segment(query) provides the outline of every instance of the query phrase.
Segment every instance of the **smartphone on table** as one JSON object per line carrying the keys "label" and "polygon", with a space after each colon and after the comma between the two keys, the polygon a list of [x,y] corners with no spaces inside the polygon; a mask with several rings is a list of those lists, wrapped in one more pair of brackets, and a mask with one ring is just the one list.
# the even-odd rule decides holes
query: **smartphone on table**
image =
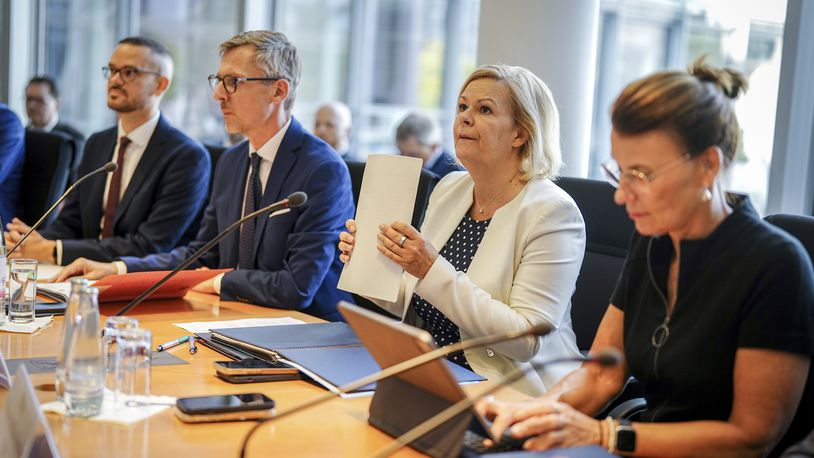
{"label": "smartphone on table", "polygon": [[213,363],[217,373],[230,376],[259,375],[295,375],[299,373],[298,369],[282,362],[276,362],[272,363],[264,360],[250,358],[246,359],[233,361],[217,361]]}
{"label": "smartphone on table", "polygon": [[220,395],[178,398],[176,402],[176,414],[182,421],[190,423],[207,422],[253,420],[269,418],[273,415],[274,401],[261,393],[246,393],[243,394]]}

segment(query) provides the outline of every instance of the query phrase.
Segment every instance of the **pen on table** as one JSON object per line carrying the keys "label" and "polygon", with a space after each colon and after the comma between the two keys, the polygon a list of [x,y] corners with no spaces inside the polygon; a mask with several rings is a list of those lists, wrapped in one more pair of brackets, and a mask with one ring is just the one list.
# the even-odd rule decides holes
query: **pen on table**
{"label": "pen on table", "polygon": [[181,344],[187,341],[190,337],[186,335],[173,340],[157,346],[156,351],[160,352]]}
{"label": "pen on table", "polygon": [[188,343],[189,341],[189,353],[194,355],[197,351],[197,349],[195,341],[196,339],[194,335],[193,336],[189,336]]}

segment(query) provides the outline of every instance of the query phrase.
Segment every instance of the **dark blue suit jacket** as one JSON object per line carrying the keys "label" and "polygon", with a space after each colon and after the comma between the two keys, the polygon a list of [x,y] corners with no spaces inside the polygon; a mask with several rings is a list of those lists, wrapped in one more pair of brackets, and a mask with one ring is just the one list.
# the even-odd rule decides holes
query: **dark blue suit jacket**
{"label": "dark blue suit jacket", "polygon": [[[350,300],[349,294],[336,289],[342,266],[338,258],[338,236],[346,220],[354,216],[354,206],[348,169],[337,154],[325,143],[303,129],[293,117],[273,162],[262,200],[262,207],[281,200],[297,190],[308,194],[307,204],[271,218],[262,216],[258,218],[254,246],[257,254],[255,268],[230,271],[223,277],[220,297],[225,300],[238,300],[283,309],[297,310],[328,320],[341,320],[335,306],[341,300]],[[241,217],[246,180],[249,171],[248,142],[244,142],[224,152],[217,164],[212,194],[196,240],[185,247],[180,247],[169,253],[152,255],[144,258],[122,257],[129,271],[161,270],[173,268],[231,224]],[[194,267],[233,268],[238,264],[239,234],[238,230],[221,241],[217,249],[205,254]]]}
{"label": "dark blue suit jacket", "polygon": [[[210,173],[209,155],[202,145],[171,126],[162,114],[120,202],[114,224],[114,236],[100,240],[100,224],[103,213],[103,198],[107,174],[98,174],[82,184],[67,200],[57,219],[41,234],[49,239],[61,239],[63,246],[63,265],[79,257],[108,262],[122,256],[143,256],[153,253],[169,251],[191,239],[197,230],[202,208],[207,196]],[[79,175],[84,175],[102,166],[111,159],[117,139],[117,127],[91,135],[87,141]]]}
{"label": "dark blue suit jacket", "polygon": [[19,200],[25,154],[24,147],[24,130],[18,116],[4,104],[0,104],[0,218],[5,226],[20,210]]}
{"label": "dark blue suit jacket", "polygon": [[456,171],[464,170],[455,160],[455,158],[448,152],[444,150],[441,155],[432,166],[428,170],[442,178],[448,173]]}

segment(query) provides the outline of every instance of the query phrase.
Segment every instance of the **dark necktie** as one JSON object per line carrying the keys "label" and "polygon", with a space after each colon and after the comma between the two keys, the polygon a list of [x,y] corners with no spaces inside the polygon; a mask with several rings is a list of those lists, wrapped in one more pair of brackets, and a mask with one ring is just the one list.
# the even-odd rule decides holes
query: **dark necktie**
{"label": "dark necktie", "polygon": [[[243,215],[247,215],[257,210],[260,204],[262,193],[262,188],[259,175],[260,157],[256,152],[250,154],[251,167],[248,185],[244,204]],[[254,246],[254,242],[256,226],[256,218],[242,224],[240,233],[239,254],[238,268],[243,269],[250,269],[254,268],[255,253]]]}
{"label": "dark necktie", "polygon": [[121,183],[126,150],[131,141],[127,136],[122,136],[119,142],[119,149],[116,163],[118,167],[111,177],[107,200],[105,208],[103,223],[102,238],[113,237],[113,229],[118,205],[120,199]]}

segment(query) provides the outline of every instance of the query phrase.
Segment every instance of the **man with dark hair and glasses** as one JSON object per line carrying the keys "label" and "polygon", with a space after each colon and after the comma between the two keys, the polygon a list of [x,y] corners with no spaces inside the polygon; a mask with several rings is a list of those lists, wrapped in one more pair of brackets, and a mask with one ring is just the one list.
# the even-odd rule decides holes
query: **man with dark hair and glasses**
{"label": "man with dark hair and glasses", "polygon": [[84,135],[74,127],[60,119],[59,113],[61,101],[57,84],[51,77],[43,75],[31,78],[26,85],[25,92],[26,113],[29,119],[29,123],[25,130],[33,131],[50,132],[63,134],[70,138],[74,148],[74,156],[71,165],[71,171],[70,182],[77,180],[78,168],[81,162],[85,139]]}
{"label": "man with dark hair and glasses", "polygon": [[171,252],[139,258],[128,256],[115,263],[76,262],[62,270],[57,281],[77,274],[93,279],[123,271],[163,270],[173,268],[242,216],[280,200],[297,191],[304,191],[309,196],[306,205],[268,217],[264,215],[248,222],[191,267],[230,268],[236,269],[196,286],[197,291],[218,294],[225,300],[238,300],[277,308],[298,310],[328,320],[341,320],[335,305],[341,300],[350,300],[350,296],[336,288],[341,268],[335,243],[347,219],[353,217],[354,207],[349,175],[345,164],[331,147],[304,129],[291,113],[300,79],[301,65],[296,49],[283,34],[267,31],[243,32],[220,45],[221,61],[217,74],[208,77],[216,100],[220,105],[228,133],[244,133],[248,139],[226,151],[217,163],[212,195],[195,241]]}
{"label": "man with dark hair and glasses", "polygon": [[[44,230],[32,234],[14,255],[62,265],[84,258],[99,261],[111,261],[123,256],[141,256],[168,251],[191,240],[195,235],[208,189],[210,170],[209,156],[203,146],[173,127],[159,111],[159,105],[171,82],[173,71],[172,57],[164,46],[150,38],[130,37],[120,41],[100,75],[107,79],[107,105],[117,113],[118,125],[92,135],[87,142],[79,172],[80,177],[112,161],[119,166],[115,172],[95,176],[80,186],[67,200],[57,219]],[[15,218],[8,226],[10,242],[15,242],[29,229],[27,224]]]}

